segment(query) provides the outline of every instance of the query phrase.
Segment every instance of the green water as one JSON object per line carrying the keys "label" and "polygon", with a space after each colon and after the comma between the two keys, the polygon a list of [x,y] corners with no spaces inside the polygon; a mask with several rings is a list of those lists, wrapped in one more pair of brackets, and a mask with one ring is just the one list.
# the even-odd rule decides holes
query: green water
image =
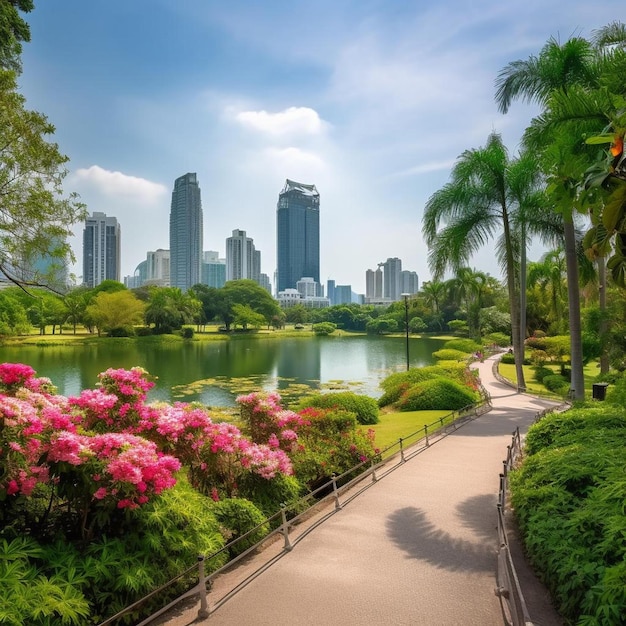
{"label": "green water", "polygon": [[[404,338],[344,336],[271,339],[238,337],[232,340],[162,344],[158,345],[133,341],[102,343],[97,345],[0,347],[0,362],[20,362],[32,366],[39,376],[48,376],[63,395],[77,395],[82,389],[95,387],[98,373],[110,368],[126,368],[141,366],[157,378],[155,388],[149,392],[149,400],[182,401],[199,401],[208,406],[233,407],[238,394],[264,390],[277,390],[285,399],[308,389],[347,389],[377,397],[381,394],[379,383],[388,374],[406,369],[406,344]],[[433,363],[432,352],[442,347],[442,340],[410,338],[409,344],[410,366],[417,367]]]}

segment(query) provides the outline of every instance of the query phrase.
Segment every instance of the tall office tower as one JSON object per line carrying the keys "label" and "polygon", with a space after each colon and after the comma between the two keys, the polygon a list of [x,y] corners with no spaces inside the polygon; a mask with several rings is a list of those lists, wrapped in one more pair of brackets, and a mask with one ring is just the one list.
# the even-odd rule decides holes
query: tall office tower
{"label": "tall office tower", "polygon": [[335,298],[336,282],[332,279],[328,279],[326,289],[327,293],[326,296],[329,301],[331,306],[336,305]]}
{"label": "tall office tower", "polygon": [[384,276],[383,277],[383,296],[390,299],[392,301],[399,301],[402,292],[401,287],[401,281],[402,263],[399,258],[388,258],[386,262],[378,264],[383,267]]}
{"label": "tall office tower", "polygon": [[170,218],[170,285],[185,291],[194,285],[201,282],[201,273],[203,238],[203,218],[201,200],[201,194],[196,173],[188,173],[175,180],[172,196]]}
{"label": "tall office tower", "polygon": [[105,213],[95,212],[86,219],[83,235],[83,284],[89,287],[95,287],[105,280],[113,280],[120,281],[121,241],[121,229],[115,217],[108,217]]}
{"label": "tall office tower", "polygon": [[232,231],[232,236],[226,239],[226,280],[251,279],[258,283],[260,276],[260,252],[255,249],[253,239],[246,236],[246,231],[236,229]]}
{"label": "tall office tower", "polygon": [[297,281],[304,277],[311,277],[319,283],[320,263],[319,215],[320,198],[315,186],[302,184],[287,179],[284,187],[279,196],[277,207],[277,292],[295,288]]}
{"label": "tall office tower", "polygon": [[417,273],[413,271],[403,270],[401,273],[401,293],[417,294],[419,290],[419,282]]}
{"label": "tall office tower", "polygon": [[203,256],[201,280],[201,283],[210,287],[220,288],[224,286],[226,279],[226,259],[222,258],[219,258],[219,252],[215,251],[204,251]]}
{"label": "tall office tower", "polygon": [[165,287],[170,285],[170,250],[158,249],[154,251],[147,252],[147,265],[146,278],[145,283]]}
{"label": "tall office tower", "polygon": [[383,273],[379,266],[379,268],[375,270],[368,269],[366,272],[366,298],[373,300],[381,300],[383,297]]}

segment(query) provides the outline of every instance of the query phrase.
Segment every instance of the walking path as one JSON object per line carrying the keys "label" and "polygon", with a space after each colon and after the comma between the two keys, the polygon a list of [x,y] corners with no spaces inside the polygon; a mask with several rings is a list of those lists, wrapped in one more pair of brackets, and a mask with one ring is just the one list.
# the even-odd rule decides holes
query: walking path
{"label": "walking path", "polygon": [[[476,364],[482,382],[492,398],[493,410],[467,423],[377,482],[299,541],[297,545],[204,620],[197,619],[197,605],[156,623],[180,626],[203,623],[219,626],[307,625],[324,626],[422,625],[431,626],[501,626],[503,622],[499,601],[494,593],[497,540],[497,495],[506,447],[516,426],[524,433],[538,412],[555,403],[523,394],[496,380],[493,374],[494,357]],[[519,556],[520,577],[533,622],[542,626],[555,626],[563,623],[551,608],[545,592]]]}

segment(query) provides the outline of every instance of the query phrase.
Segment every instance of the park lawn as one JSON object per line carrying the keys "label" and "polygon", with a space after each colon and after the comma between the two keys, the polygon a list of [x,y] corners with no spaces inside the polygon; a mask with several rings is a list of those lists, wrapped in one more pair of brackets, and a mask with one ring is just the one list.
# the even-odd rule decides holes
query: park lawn
{"label": "park lawn", "polygon": [[450,411],[409,411],[405,412],[381,412],[379,418],[379,423],[366,428],[374,430],[375,434],[375,446],[381,450],[383,450],[393,444],[398,442],[400,438],[406,438],[420,430],[426,425],[430,425],[439,421],[440,418],[451,413]]}
{"label": "park lawn", "polygon": [[[534,368],[530,365],[524,365],[523,368],[527,390],[531,393],[553,397],[561,397],[548,391],[544,385],[534,380]],[[599,373],[599,365],[598,361],[591,361],[585,365],[583,371],[585,383],[585,390],[586,394],[591,394],[592,390],[592,385],[596,377]],[[505,364],[500,362],[498,365],[498,371],[503,377],[515,384],[517,379],[514,364]],[[560,371],[560,364],[547,363],[545,366],[553,370],[557,375]]]}

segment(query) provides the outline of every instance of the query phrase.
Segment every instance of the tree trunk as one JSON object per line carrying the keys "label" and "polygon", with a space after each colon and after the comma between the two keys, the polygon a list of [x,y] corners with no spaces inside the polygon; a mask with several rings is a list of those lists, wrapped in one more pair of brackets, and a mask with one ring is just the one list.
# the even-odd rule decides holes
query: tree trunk
{"label": "tree trunk", "polygon": [[516,287],[515,265],[510,227],[507,211],[505,205],[502,212],[506,254],[506,271],[511,322],[512,339],[518,392],[522,392],[526,390],[525,380],[523,368],[523,363],[524,355],[523,344],[520,340],[521,336],[520,321],[520,301]]}
{"label": "tree trunk", "polygon": [[578,264],[576,249],[575,228],[572,216],[564,216],[564,222],[565,254],[567,274],[568,300],[571,370],[571,381],[570,392],[572,400],[584,400],[585,393],[584,386],[581,321]]}
{"label": "tree trunk", "polygon": [[606,264],[604,256],[597,259],[598,266],[599,288],[599,299],[600,321],[599,333],[602,344],[600,360],[600,374],[608,373],[610,367],[606,343],[607,339],[608,323],[606,316],[606,290],[607,286],[606,275]]}

